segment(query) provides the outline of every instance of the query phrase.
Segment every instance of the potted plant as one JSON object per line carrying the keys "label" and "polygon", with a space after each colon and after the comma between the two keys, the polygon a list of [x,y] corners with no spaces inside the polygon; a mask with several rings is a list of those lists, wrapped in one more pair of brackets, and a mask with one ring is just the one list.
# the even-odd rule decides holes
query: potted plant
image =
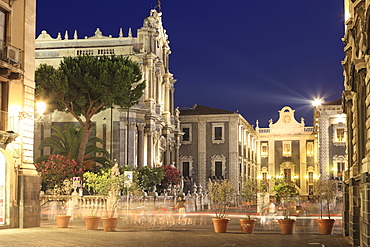
{"label": "potted plant", "polygon": [[241,196],[243,200],[243,204],[245,205],[246,218],[239,219],[239,221],[242,233],[253,233],[256,221],[255,219],[251,219],[251,205],[256,201],[258,189],[256,180],[248,179],[244,179],[241,191]]}
{"label": "potted plant", "polygon": [[[105,205],[105,217],[102,218],[102,222],[104,227],[104,231],[115,231],[118,223],[118,219],[115,215],[118,203],[120,199],[120,193],[125,187],[125,178],[124,174],[120,174],[117,166],[116,166],[110,171],[102,171],[98,174],[91,172],[87,172],[83,175],[84,177],[84,184],[87,188],[92,190],[96,194],[102,196],[106,202]],[[85,217],[85,221],[87,225],[92,218],[94,218],[94,220],[99,222],[100,217],[93,215],[93,217],[89,217]],[[98,226],[95,222],[94,228],[97,229]]]}
{"label": "potted plant", "polygon": [[295,186],[295,184],[291,181],[289,181],[284,178],[278,178],[280,179],[276,179],[272,189],[275,193],[276,197],[280,200],[284,209],[284,218],[279,220],[278,220],[282,235],[283,234],[292,234],[294,229],[294,225],[296,221],[295,219],[291,219],[291,212],[292,204],[296,199],[297,194],[298,196],[298,191]]}
{"label": "potted plant", "polygon": [[212,208],[215,212],[215,218],[212,218],[214,229],[214,231],[219,233],[227,231],[227,227],[230,219],[225,217],[228,215],[226,213],[231,202],[233,198],[234,190],[233,186],[229,180],[226,179],[221,182],[215,182],[213,183],[210,181],[207,186],[207,191],[210,198]]}
{"label": "potted plant", "polygon": [[[320,218],[315,220],[318,224],[319,232],[321,234],[332,234],[333,228],[335,221],[335,219],[331,219],[330,216],[330,204],[335,200],[336,196],[337,189],[337,185],[335,180],[318,180],[314,182],[313,193],[315,197],[316,197],[320,204]],[[327,211],[328,215],[328,219],[323,219],[323,215],[324,203],[326,202]]]}

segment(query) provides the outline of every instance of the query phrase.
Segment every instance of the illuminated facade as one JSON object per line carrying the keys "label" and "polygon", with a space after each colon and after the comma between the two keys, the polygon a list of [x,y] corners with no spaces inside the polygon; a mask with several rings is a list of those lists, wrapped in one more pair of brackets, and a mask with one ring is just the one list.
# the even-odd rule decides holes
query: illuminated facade
{"label": "illuminated facade", "polygon": [[32,227],[40,225],[40,212],[39,199],[40,179],[33,164],[33,138],[34,116],[34,49],[36,0],[9,0],[0,2],[0,79],[1,83],[0,92],[0,204],[0,227]]}
{"label": "illuminated facade", "polygon": [[370,123],[370,110],[369,106],[370,98],[370,68],[370,5],[370,1],[360,0],[354,1],[344,0],[345,14],[345,32],[343,40],[344,44],[345,57],[343,61],[344,89],[342,96],[343,106],[344,112],[347,116],[347,140],[348,168],[344,173],[344,205],[343,218],[344,234],[350,238],[353,245],[358,246],[370,246],[370,174],[370,141],[369,137]]}
{"label": "illuminated facade", "polygon": [[[112,160],[116,159],[120,165],[141,166],[172,165],[178,163],[180,142],[178,116],[174,108],[174,86],[175,80],[169,70],[169,60],[170,50],[168,36],[162,25],[162,13],[152,9],[148,17],[144,19],[143,27],[137,30],[137,37],[133,37],[131,29],[124,36],[122,28],[119,32],[118,37],[104,36],[99,27],[93,36],[80,39],[76,30],[72,37],[66,32],[63,39],[60,33],[54,39],[44,30],[36,40],[36,66],[45,63],[57,67],[64,56],[91,55],[95,56],[104,55],[120,55],[127,56],[139,63],[147,86],[143,95],[138,104],[130,108],[129,111],[121,109],[106,110],[94,116],[92,120],[96,123],[96,136],[103,140],[105,148],[110,152]],[[50,125],[60,123],[76,122],[72,116],[61,112],[55,112],[42,119],[38,124],[35,135],[35,145],[37,148],[43,136],[50,136]],[[36,151],[36,157],[49,154],[49,150]]]}
{"label": "illuminated facade", "polygon": [[347,137],[346,115],[342,111],[341,99],[334,101],[325,103],[315,106],[314,111],[314,126],[316,134],[317,134],[319,151],[319,158],[320,176],[324,179],[336,179],[341,184],[343,173],[347,165],[346,143]]}
{"label": "illuminated facade", "polygon": [[234,185],[235,190],[239,192],[242,185],[243,178],[250,179],[256,179],[257,175],[256,163],[257,159],[257,145],[258,135],[251,125],[239,113],[196,105],[195,105],[191,108],[184,108],[180,110],[181,131],[183,132],[180,151],[180,166],[178,167],[183,177],[184,183],[184,192],[193,191],[194,184],[205,189],[207,181],[221,181],[228,178]]}
{"label": "illuminated facade", "polygon": [[279,112],[279,119],[275,124],[271,118],[268,128],[260,128],[257,121],[256,130],[259,134],[259,142],[257,153],[258,154],[257,161],[258,177],[260,181],[267,182],[272,181],[269,179],[284,177],[288,180],[295,182],[301,196],[308,196],[312,191],[314,180],[318,177],[319,173],[317,148],[317,144],[313,130],[313,127],[306,127],[303,117],[299,123],[297,122],[294,115],[295,111],[288,106],[284,106]]}

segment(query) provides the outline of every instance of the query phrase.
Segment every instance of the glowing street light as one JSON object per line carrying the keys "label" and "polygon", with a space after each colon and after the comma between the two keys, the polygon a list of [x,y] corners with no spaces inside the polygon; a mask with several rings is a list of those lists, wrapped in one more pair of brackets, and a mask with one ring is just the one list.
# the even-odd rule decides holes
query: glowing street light
{"label": "glowing street light", "polygon": [[44,102],[37,102],[36,105],[37,112],[41,115],[45,112],[46,108],[46,103]]}
{"label": "glowing street light", "polygon": [[317,100],[312,101],[312,105],[314,106],[318,106],[322,104],[323,102],[324,104],[324,100],[320,99],[315,99]]}

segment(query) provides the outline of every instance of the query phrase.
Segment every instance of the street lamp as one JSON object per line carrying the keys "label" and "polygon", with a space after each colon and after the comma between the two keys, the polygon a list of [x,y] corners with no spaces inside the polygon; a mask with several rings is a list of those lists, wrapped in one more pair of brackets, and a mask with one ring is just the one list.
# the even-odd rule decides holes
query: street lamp
{"label": "street lamp", "polygon": [[312,105],[314,106],[318,106],[322,104],[323,102],[324,104],[324,100],[320,99],[316,99],[312,101]]}

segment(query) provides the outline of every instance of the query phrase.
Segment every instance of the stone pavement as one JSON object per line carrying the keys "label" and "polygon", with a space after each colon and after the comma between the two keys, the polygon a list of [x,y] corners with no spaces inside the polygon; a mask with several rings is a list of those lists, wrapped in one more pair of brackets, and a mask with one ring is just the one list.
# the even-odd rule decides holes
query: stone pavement
{"label": "stone pavement", "polygon": [[188,224],[178,224],[178,222],[166,221],[164,216],[160,216],[155,220],[151,220],[132,223],[127,223],[124,219],[120,221],[116,232],[104,232],[101,224],[98,230],[86,230],[83,220],[75,220],[70,222],[69,228],[56,228],[56,223],[53,221],[42,221],[41,227],[37,228],[13,229],[6,229],[0,230],[0,246],[112,246],[165,247],[169,246],[173,247],[180,246],[192,247],[193,246],[239,246],[262,247],[266,246],[271,247],[338,247],[351,246],[345,237],[338,233],[341,225],[337,225],[333,235],[319,235],[313,224],[309,221],[297,220],[294,235],[284,235],[280,234],[278,226],[273,224],[263,226],[258,224],[255,230],[254,234],[241,234],[237,217],[231,218],[227,233],[214,233],[210,216],[196,216],[192,217]]}

